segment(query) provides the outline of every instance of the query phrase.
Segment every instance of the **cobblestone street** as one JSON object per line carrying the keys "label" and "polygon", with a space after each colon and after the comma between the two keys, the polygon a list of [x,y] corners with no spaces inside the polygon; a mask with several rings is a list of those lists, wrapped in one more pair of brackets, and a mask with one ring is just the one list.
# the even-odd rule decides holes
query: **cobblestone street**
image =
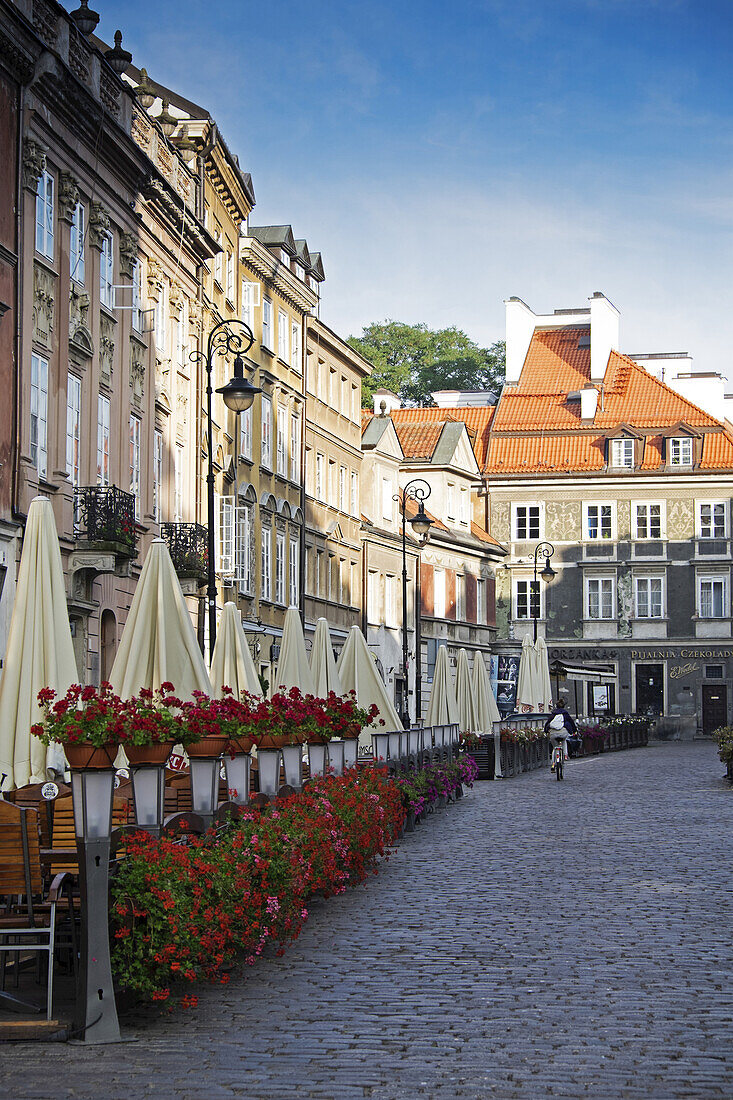
{"label": "cobblestone street", "polygon": [[644,1100],[733,1096],[731,962],[732,900],[730,874],[733,797],[711,743],[667,743],[570,763],[562,785],[543,770],[503,782],[481,782],[463,800],[406,837],[390,861],[367,886],[314,906],[303,934],[281,959],[268,958],[226,987],[202,988],[197,1011],[123,1021],[137,1043],[108,1047],[6,1045],[0,1059],[0,1096],[10,1098],[93,1098],[316,1098],[320,1100],[483,1097],[541,1100],[546,1097]]}

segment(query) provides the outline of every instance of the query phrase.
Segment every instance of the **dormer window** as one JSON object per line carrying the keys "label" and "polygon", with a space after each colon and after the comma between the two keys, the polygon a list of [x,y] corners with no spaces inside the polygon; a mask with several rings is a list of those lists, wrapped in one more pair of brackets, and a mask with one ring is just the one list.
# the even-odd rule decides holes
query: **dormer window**
{"label": "dormer window", "polygon": [[674,437],[667,440],[669,450],[668,465],[679,467],[693,465],[693,442],[691,438],[687,437]]}
{"label": "dormer window", "polygon": [[630,438],[619,438],[611,441],[611,466],[615,468],[620,468],[633,469],[634,465],[634,440]]}
{"label": "dormer window", "polygon": [[288,267],[290,267],[291,257],[289,253],[285,249],[281,249],[280,254],[281,262]]}

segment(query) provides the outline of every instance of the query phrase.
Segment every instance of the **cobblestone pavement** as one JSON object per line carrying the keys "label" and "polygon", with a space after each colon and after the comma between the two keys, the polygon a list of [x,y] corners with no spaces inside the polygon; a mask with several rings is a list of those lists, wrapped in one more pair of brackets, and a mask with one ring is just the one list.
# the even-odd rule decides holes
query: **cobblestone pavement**
{"label": "cobblestone pavement", "polygon": [[177,1100],[247,1098],[335,1100],[446,1098],[665,1100],[733,1097],[731,961],[732,902],[730,873],[733,797],[711,743],[669,743],[570,763],[561,785],[545,770],[502,782],[485,782],[404,840],[386,867],[365,886],[315,906],[304,932],[283,958],[263,959],[244,979],[202,990],[197,1012],[126,1020],[139,1042],[111,1047],[7,1045],[0,1056],[0,1096],[20,1100],[43,1097],[121,1100],[143,1097]]}

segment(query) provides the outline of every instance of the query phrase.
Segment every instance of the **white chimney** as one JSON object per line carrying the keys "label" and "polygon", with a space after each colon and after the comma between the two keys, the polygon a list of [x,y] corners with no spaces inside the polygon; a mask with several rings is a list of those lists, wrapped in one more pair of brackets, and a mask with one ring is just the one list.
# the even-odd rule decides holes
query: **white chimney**
{"label": "white chimney", "polygon": [[581,421],[592,421],[595,417],[598,403],[599,391],[595,386],[588,384],[580,391],[581,413]]}
{"label": "white chimney", "polygon": [[375,415],[389,415],[392,411],[401,407],[401,400],[399,396],[390,391],[385,388],[379,388],[373,395],[373,410]]}
{"label": "white chimney", "polygon": [[590,377],[593,382],[603,381],[611,350],[619,350],[619,342],[620,314],[614,305],[600,292],[596,292],[590,297],[591,333]]}
{"label": "white chimney", "polygon": [[508,384],[516,383],[519,379],[537,321],[537,317],[529,307],[518,297],[512,297],[505,301],[506,315],[506,380]]}

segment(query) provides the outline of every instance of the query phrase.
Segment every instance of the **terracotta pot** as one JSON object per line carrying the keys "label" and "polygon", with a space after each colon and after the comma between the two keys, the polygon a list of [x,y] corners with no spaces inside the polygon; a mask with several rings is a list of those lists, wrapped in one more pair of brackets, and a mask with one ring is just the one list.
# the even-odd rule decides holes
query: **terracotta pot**
{"label": "terracotta pot", "polygon": [[255,742],[249,737],[243,736],[236,738],[230,738],[225,751],[232,751],[236,754],[249,754]]}
{"label": "terracotta pot", "polygon": [[210,758],[217,757],[223,754],[227,746],[228,738],[224,736],[219,736],[211,735],[195,743],[185,746],[187,754],[191,757],[199,757]]}
{"label": "terracotta pot", "polygon": [[155,765],[165,764],[174,746],[173,740],[168,742],[156,743],[144,746],[124,745],[124,750],[131,765],[142,765],[146,764]]}
{"label": "terracotta pot", "polygon": [[96,747],[88,743],[64,744],[64,750],[71,770],[98,769],[108,769],[113,767],[118,748],[118,744],[111,744],[101,747]]}
{"label": "terracotta pot", "polygon": [[310,744],[323,745],[328,744],[330,739],[323,736],[315,733],[309,732],[306,738],[306,743]]}
{"label": "terracotta pot", "polygon": [[258,749],[279,749],[285,746],[297,743],[290,735],[283,735],[263,734],[258,743]]}

